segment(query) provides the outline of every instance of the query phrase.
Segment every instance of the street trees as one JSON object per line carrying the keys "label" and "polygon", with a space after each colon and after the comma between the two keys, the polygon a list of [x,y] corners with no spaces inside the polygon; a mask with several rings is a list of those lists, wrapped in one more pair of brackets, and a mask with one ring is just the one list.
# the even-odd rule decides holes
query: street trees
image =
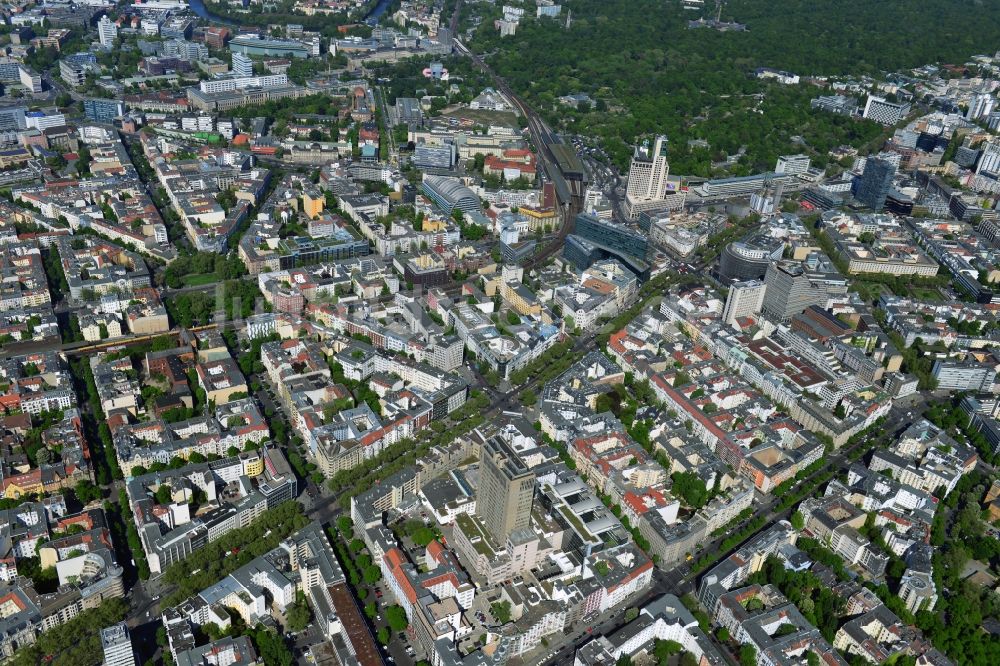
{"label": "street trees", "polygon": [[[288,535],[305,527],[309,521],[304,514],[301,505],[292,500],[266,511],[246,527],[233,530],[229,532],[166,569],[163,576],[166,582],[176,585],[177,589],[163,600],[164,606],[172,606],[185,600],[196,592],[213,584],[235,570],[276,547]],[[127,498],[122,504],[128,509]]]}
{"label": "street trees", "polygon": [[706,504],[709,498],[709,494],[705,482],[694,473],[686,472],[677,472],[672,475],[673,484],[672,491],[691,507],[696,509],[700,508]]}
{"label": "street trees", "polygon": [[378,566],[370,565],[365,567],[362,574],[363,580],[367,585],[373,585],[380,581],[382,577],[381,569]]}
{"label": "street trees", "polygon": [[385,616],[388,623],[393,632],[397,632],[404,631],[410,625],[403,608],[397,605],[389,606],[385,611]]}
{"label": "street trees", "polygon": [[125,618],[128,611],[128,603],[123,599],[116,598],[105,601],[95,608],[83,611],[67,622],[42,633],[34,645],[19,647],[10,663],[14,666],[24,666],[47,663],[53,666],[69,666],[95,662],[94,656],[102,653],[100,629],[120,621]]}
{"label": "street trees", "polygon": [[298,632],[306,628],[312,618],[312,614],[304,594],[300,589],[296,594],[296,599],[294,603],[289,606],[286,615],[286,626],[289,631]]}
{"label": "street trees", "polygon": [[96,486],[88,479],[84,479],[77,483],[74,489],[74,494],[81,503],[85,505],[91,502],[99,500],[103,497],[103,492],[100,488]]}

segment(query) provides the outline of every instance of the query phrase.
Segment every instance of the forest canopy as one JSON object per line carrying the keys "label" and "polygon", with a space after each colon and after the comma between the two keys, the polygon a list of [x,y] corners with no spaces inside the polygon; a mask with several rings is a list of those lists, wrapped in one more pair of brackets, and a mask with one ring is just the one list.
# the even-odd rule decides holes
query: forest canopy
{"label": "forest canopy", "polygon": [[[671,168],[676,173],[711,176],[711,163],[747,145],[748,153],[731,172],[737,175],[774,167],[774,158],[785,152],[802,152],[801,139],[817,158],[838,143],[876,146],[882,133],[877,125],[810,111],[808,100],[825,92],[809,84],[787,87],[754,79],[752,73],[758,67],[780,68],[803,76],[880,74],[936,62],[963,63],[973,54],[993,51],[1000,40],[1000,0],[858,0],[850,3],[839,0],[731,0],[723,6],[722,18],[747,24],[747,32],[724,32],[686,27],[699,13],[682,10],[679,3],[650,0],[572,0],[562,5],[573,12],[571,28],[565,29],[565,18],[521,21],[515,36],[501,38],[489,20],[481,23],[472,45],[510,85],[565,131],[600,137],[616,164],[626,166],[636,135],[665,132],[670,138]],[[594,109],[576,110],[558,103],[558,96],[583,91],[597,101]],[[709,141],[710,147],[689,149],[686,143],[694,138]]]}

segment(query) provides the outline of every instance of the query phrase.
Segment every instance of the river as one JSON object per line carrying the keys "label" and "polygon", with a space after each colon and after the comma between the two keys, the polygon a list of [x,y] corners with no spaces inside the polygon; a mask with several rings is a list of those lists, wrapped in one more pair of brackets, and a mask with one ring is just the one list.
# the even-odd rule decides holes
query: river
{"label": "river", "polygon": [[393,0],[379,0],[375,6],[365,17],[365,21],[371,25],[375,25],[388,8],[392,1]]}
{"label": "river", "polygon": [[231,26],[239,26],[238,22],[210,13],[207,9],[204,3],[204,0],[188,0],[188,3],[192,11],[198,16],[208,21],[219,23]]}
{"label": "river", "polygon": [[[240,25],[238,22],[210,13],[205,5],[204,0],[187,0],[192,11],[199,17],[212,22],[219,23],[231,26],[236,26]],[[366,15],[364,20],[371,25],[376,24],[381,17],[386,11],[392,2],[392,0],[378,0],[375,6]]]}

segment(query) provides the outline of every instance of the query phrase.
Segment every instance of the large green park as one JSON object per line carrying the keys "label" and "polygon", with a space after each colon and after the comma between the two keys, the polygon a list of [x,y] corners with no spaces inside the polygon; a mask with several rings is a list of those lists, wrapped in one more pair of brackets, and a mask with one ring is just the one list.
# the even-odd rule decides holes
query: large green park
{"label": "large green park", "polygon": [[[862,149],[877,147],[885,131],[878,125],[810,110],[809,99],[829,93],[822,82],[806,83],[805,77],[850,76],[863,83],[864,75],[882,76],[934,63],[963,64],[975,53],[993,53],[1000,42],[1000,0],[860,0],[852,2],[833,0],[732,0],[723,6],[720,19],[746,25],[746,31],[719,31],[709,28],[689,29],[688,20],[715,15],[712,1],[700,13],[683,9],[677,0],[570,0],[558,19],[523,20],[514,36],[501,37],[489,15],[476,30],[471,46],[519,92],[561,130],[598,137],[615,163],[625,168],[636,136],[648,133],[665,133],[671,138],[671,167],[673,172],[699,176],[722,175],[712,164],[746,146],[746,155],[724,173],[737,176],[772,168],[778,154],[808,152],[822,166],[830,149],[845,143]],[[789,86],[757,80],[752,74],[758,66],[786,70],[804,77],[801,84]],[[594,106],[577,109],[558,103],[559,96],[583,92],[595,100]],[[706,140],[708,147],[688,147],[688,140]],[[567,29],[566,11],[573,12]]]}

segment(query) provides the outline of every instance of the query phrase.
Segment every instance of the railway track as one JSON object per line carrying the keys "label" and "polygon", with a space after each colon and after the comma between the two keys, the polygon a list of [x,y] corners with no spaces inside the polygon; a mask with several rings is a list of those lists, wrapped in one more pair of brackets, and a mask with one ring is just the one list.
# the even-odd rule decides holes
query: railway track
{"label": "railway track", "polygon": [[531,140],[535,147],[542,170],[548,182],[552,183],[556,194],[557,204],[561,220],[557,233],[541,250],[523,263],[524,268],[532,269],[542,264],[562,248],[566,238],[573,230],[573,219],[579,211],[579,204],[552,150],[552,145],[563,145],[561,141],[530,106],[512,90],[507,82],[489,67],[481,57],[473,52],[460,40],[455,38],[455,47],[458,52],[470,58],[478,69],[490,76],[495,86],[517,109],[526,120]]}

